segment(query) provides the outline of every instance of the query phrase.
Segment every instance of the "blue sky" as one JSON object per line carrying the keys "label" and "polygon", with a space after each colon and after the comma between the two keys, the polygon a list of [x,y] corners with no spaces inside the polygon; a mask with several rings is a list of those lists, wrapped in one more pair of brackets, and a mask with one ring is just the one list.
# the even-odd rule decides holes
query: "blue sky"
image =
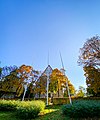
{"label": "blue sky", "polygon": [[79,50],[83,45],[87,38],[91,38],[95,35],[99,35],[100,33],[100,1],[98,0],[0,0],[0,56],[1,66],[10,65],[14,65],[21,66],[22,64],[31,65],[32,65],[35,70],[42,70],[42,71],[47,67],[48,55],[48,51],[49,53],[49,62],[53,69],[54,68],[61,68],[61,62],[60,58],[59,51],[61,52],[64,64],[66,70],[66,74],[77,90],[79,85],[85,86],[85,80],[84,73],[82,67],[78,66],[77,62],[79,54]]}

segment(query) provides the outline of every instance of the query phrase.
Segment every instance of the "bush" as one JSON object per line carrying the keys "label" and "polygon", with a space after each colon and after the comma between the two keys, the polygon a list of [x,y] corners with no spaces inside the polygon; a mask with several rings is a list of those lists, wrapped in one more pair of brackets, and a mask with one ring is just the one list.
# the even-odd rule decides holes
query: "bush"
{"label": "bush", "polygon": [[11,111],[16,110],[16,105],[17,107],[18,102],[17,102],[13,100],[14,101],[10,100],[0,100],[0,111]]}
{"label": "bush", "polygon": [[68,104],[69,102],[69,98],[65,97],[66,98],[53,98],[53,104],[55,105]]}
{"label": "bush", "polygon": [[28,119],[29,119],[37,117],[40,111],[44,110],[45,106],[45,103],[41,101],[26,101],[28,102],[22,101],[17,108],[17,116],[21,118]]}
{"label": "bush", "polygon": [[[45,102],[46,105],[47,101],[47,98],[35,98],[35,100],[39,100]],[[51,98],[48,98],[48,104],[50,105],[51,102]]]}
{"label": "bush", "polygon": [[42,101],[36,100],[38,101],[34,100],[36,101],[22,101],[8,100],[0,100],[0,111],[15,111],[16,112],[16,116],[17,116],[21,118],[27,119],[30,118],[28,119],[35,118],[37,115],[38,117],[39,112],[43,110],[44,110],[45,106],[45,103]]}
{"label": "bush", "polygon": [[87,100],[89,101],[83,100],[79,100],[81,101],[75,101],[74,100],[73,105],[69,104],[68,105],[64,105],[62,108],[63,114],[64,114],[72,118],[86,118],[90,117],[91,118],[96,117],[100,117],[100,113],[99,115],[100,111],[100,101],[92,100]]}

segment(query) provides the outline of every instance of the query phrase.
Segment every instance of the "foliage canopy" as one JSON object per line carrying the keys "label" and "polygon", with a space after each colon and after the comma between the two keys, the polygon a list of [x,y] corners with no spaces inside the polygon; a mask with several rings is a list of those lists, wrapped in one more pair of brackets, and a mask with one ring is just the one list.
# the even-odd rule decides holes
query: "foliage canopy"
{"label": "foliage canopy", "polygon": [[80,53],[78,61],[79,65],[88,66],[100,67],[100,37],[99,36],[95,36],[87,40],[84,44],[82,48],[80,48]]}

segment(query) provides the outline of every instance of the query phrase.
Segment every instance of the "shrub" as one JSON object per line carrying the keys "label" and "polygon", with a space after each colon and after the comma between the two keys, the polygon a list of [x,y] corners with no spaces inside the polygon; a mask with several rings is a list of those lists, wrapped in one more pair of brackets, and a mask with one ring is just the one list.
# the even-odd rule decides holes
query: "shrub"
{"label": "shrub", "polygon": [[27,119],[30,118],[28,119],[34,118],[39,115],[38,114],[38,113],[43,110],[44,110],[45,106],[45,103],[42,101],[36,100],[38,101],[34,100],[36,101],[22,101],[8,100],[0,100],[0,111],[16,111],[16,115],[21,118]]}
{"label": "shrub", "polygon": [[74,105],[68,104],[63,106],[62,108],[63,114],[64,114],[72,118],[86,118],[91,117],[89,118],[94,117],[100,117],[100,113],[99,115],[100,111],[100,101],[92,100],[84,101],[86,100],[82,100],[78,101],[74,101],[73,104]]}
{"label": "shrub", "polygon": [[13,100],[14,101],[10,100],[0,100],[0,111],[11,111],[16,110],[16,107],[18,103],[17,102]]}
{"label": "shrub", "polygon": [[22,101],[17,108],[17,116],[21,118],[28,119],[34,118],[37,117],[40,111],[44,110],[45,106],[45,103],[42,101],[26,101],[28,102]]}
{"label": "shrub", "polygon": [[[46,105],[47,101],[47,98],[37,98],[34,100],[39,100],[45,102]],[[50,105],[51,102],[51,98],[48,98],[48,104]]]}
{"label": "shrub", "polygon": [[68,104],[69,102],[69,98],[65,97],[66,98],[53,98],[53,104],[55,105]]}

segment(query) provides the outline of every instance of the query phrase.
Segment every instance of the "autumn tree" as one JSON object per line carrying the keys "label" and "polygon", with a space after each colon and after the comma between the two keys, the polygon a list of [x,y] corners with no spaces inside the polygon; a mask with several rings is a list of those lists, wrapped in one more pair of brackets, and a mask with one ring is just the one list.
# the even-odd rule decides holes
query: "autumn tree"
{"label": "autumn tree", "polygon": [[80,48],[80,52],[79,59],[78,61],[79,65],[83,65],[83,67],[86,66],[91,66],[99,68],[98,67],[100,68],[100,37],[99,36],[95,36],[87,40],[84,44],[82,48]]}
{"label": "autumn tree", "polygon": [[17,69],[18,67],[14,65],[12,66],[5,66],[1,68],[0,69],[1,72],[0,77],[1,80],[5,80],[2,78],[4,78],[8,75],[13,71]]}
{"label": "autumn tree", "polygon": [[0,66],[0,80],[1,78],[2,68]]}
{"label": "autumn tree", "polygon": [[50,90],[53,94],[54,93],[58,92],[58,96],[59,98],[59,93],[60,91],[66,83],[66,79],[61,71],[56,68],[56,69],[53,70],[51,76],[50,75],[50,79],[49,92]]}
{"label": "autumn tree", "polygon": [[24,90],[24,87],[22,87],[26,84],[27,84],[29,88],[28,87],[29,94],[28,98],[33,92],[34,82],[35,82],[37,77],[38,71],[32,70],[34,69],[30,66],[23,65],[19,67],[19,68],[15,66],[13,68],[12,66],[8,67],[3,67],[2,69],[1,78],[2,78],[0,82],[0,91],[8,92],[12,92],[15,93],[16,97],[20,97],[22,94]]}
{"label": "autumn tree", "polygon": [[83,86],[79,86],[79,89],[76,95],[78,97],[84,97],[86,93],[85,88]]}
{"label": "autumn tree", "polygon": [[[75,92],[75,87],[74,86],[68,78],[67,82],[68,82],[69,91],[71,96],[74,96]],[[68,88],[66,88],[67,92],[66,91],[68,97]]]}
{"label": "autumn tree", "polygon": [[15,96],[18,97],[20,96],[23,90],[22,85],[21,86],[20,81],[18,77],[17,78],[17,74],[16,70],[14,71],[13,71],[8,75],[6,76],[4,81],[2,81],[0,87],[1,85],[0,90],[1,91],[12,93],[15,93]]}
{"label": "autumn tree", "polygon": [[[38,76],[37,77],[38,71],[32,70],[34,69],[30,66],[29,66],[24,65],[20,66],[18,70],[17,69],[19,80],[20,78],[20,84],[24,87],[24,91],[26,86],[26,90],[30,85],[30,83],[34,85],[32,86],[34,86],[36,79]],[[27,89],[25,92],[26,94]],[[34,89],[31,87],[30,87],[30,88]]]}
{"label": "autumn tree", "polygon": [[56,69],[55,68],[52,72],[51,76],[50,77],[50,83],[49,90],[53,93],[58,93],[58,98],[60,95],[60,91],[63,91],[65,96],[68,96],[68,93],[66,84],[68,81],[68,85],[70,93],[73,94],[75,93],[75,89],[71,82],[69,81],[71,80],[68,80],[67,76],[64,75],[60,70]]}
{"label": "autumn tree", "polygon": [[34,79],[28,86],[27,91],[25,97],[28,98],[34,98],[36,93],[37,93],[36,86],[36,84],[40,75],[40,72],[35,70],[33,70],[34,78]]}
{"label": "autumn tree", "polygon": [[36,82],[35,85],[35,94],[36,94],[40,97],[42,95],[44,95],[46,98],[46,92],[47,80],[47,76],[44,74],[43,76],[42,74]]}
{"label": "autumn tree", "polygon": [[88,94],[92,94],[94,96],[100,96],[100,71],[97,71],[99,70],[94,67],[90,66],[88,67],[84,67],[85,74],[84,74],[86,78],[87,90]]}
{"label": "autumn tree", "polygon": [[[80,48],[80,55],[78,60],[78,64],[81,65],[83,65],[83,68],[85,72],[87,87],[88,92],[90,93],[92,92],[93,93],[95,94],[93,95],[98,94],[100,88],[98,86],[100,83],[100,78],[99,80],[100,74],[100,38],[99,36],[95,36],[87,40],[84,44],[82,48]],[[90,90],[91,92],[89,92]]]}
{"label": "autumn tree", "polygon": [[35,79],[36,78],[37,78],[36,74],[38,74],[38,71],[32,70],[34,69],[30,66],[23,65],[18,68],[20,69],[17,69],[17,71],[18,75],[17,75],[20,79],[20,84],[21,82],[24,86],[24,84],[33,83],[34,85]]}
{"label": "autumn tree", "polygon": [[35,89],[34,84],[30,83],[27,89],[25,97],[28,98],[34,98],[35,96]]}
{"label": "autumn tree", "polygon": [[2,70],[2,77],[0,78],[2,78],[0,82],[0,91],[2,94],[3,96],[3,93],[14,93],[16,97],[17,96],[19,95],[18,87],[19,89],[20,86],[20,82],[18,77],[17,76],[17,71],[16,73],[17,67],[15,66],[11,66],[9,67],[3,67]]}
{"label": "autumn tree", "polygon": [[[50,76],[52,72],[52,69],[50,65],[48,65],[46,69],[45,69],[43,73],[40,72],[40,75],[38,76],[40,76],[36,82],[36,86],[35,90],[37,97],[46,97],[47,93],[46,95],[47,91],[47,79],[49,76],[49,80],[50,80]],[[49,82],[50,82],[50,81],[49,81]]]}

